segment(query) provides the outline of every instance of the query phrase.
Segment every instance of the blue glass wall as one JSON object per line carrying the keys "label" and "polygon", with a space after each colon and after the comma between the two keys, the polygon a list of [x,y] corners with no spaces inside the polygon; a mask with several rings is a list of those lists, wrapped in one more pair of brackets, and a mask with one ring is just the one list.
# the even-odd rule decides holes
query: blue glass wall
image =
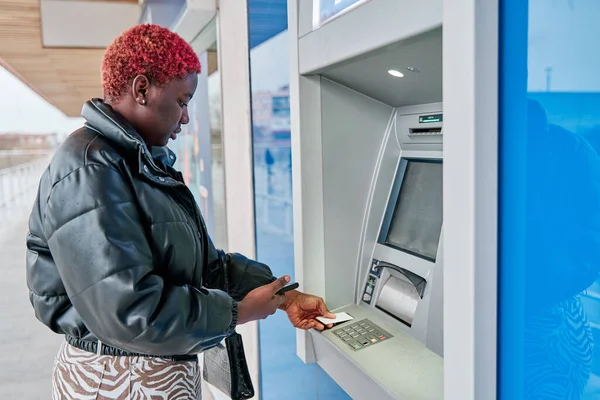
{"label": "blue glass wall", "polygon": [[527,399],[600,399],[600,56],[596,43],[600,30],[600,2],[595,0],[501,0],[500,19],[500,245],[499,276],[500,281],[499,316],[499,398],[506,400]]}
{"label": "blue glass wall", "polygon": [[[294,262],[291,155],[289,89],[289,38],[287,32],[287,0],[248,0],[249,23],[253,138],[254,162],[256,240],[258,259],[270,266],[276,276],[289,275],[294,277]],[[273,316],[259,323],[261,398],[265,400],[279,399],[300,400],[321,398],[334,400],[350,398],[315,364],[305,364],[296,356],[296,338],[295,329],[288,320],[286,314],[280,311]]]}
{"label": "blue glass wall", "polygon": [[369,1],[367,0],[319,0],[318,5],[318,12],[320,23],[340,14],[346,10],[350,7],[359,3]]}

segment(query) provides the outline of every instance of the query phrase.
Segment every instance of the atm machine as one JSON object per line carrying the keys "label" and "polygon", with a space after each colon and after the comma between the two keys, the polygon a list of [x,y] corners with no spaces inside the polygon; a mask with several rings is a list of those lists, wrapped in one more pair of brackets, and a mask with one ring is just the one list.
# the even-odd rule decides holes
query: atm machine
{"label": "atm machine", "polygon": [[[440,399],[443,391],[443,285],[442,222],[443,115],[440,103],[411,109],[398,109],[387,142],[383,147],[369,199],[365,206],[365,215],[369,216],[359,237],[358,260],[355,268],[357,281],[353,302],[334,309],[336,313],[346,312],[354,319],[338,325],[325,332],[310,332],[317,362],[344,388],[357,388],[348,392],[354,394],[353,398],[368,398],[379,391],[373,398]],[[338,271],[341,266],[331,263],[325,266]]]}
{"label": "atm machine", "polygon": [[353,319],[325,331],[298,332],[298,355],[307,362],[316,362],[354,399],[393,399],[426,400],[443,398],[443,241],[442,189],[443,181],[442,26],[441,1],[427,0],[313,1],[299,0],[290,7],[290,31],[298,33],[292,47],[291,105],[298,118],[292,120],[292,142],[294,176],[296,277],[305,291],[323,296],[333,313],[348,313]]}

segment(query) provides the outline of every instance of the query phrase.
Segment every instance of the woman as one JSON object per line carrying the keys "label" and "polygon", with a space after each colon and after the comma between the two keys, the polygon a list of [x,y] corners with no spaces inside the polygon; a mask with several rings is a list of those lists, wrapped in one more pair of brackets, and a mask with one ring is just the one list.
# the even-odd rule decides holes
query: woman
{"label": "woman", "polygon": [[594,361],[594,338],[581,294],[595,282],[600,271],[600,159],[584,138],[550,122],[546,111],[538,101],[528,99],[527,104],[527,152],[525,220],[526,243],[525,252],[526,267],[524,274],[526,287],[524,315],[523,356],[524,400],[576,400],[584,398]]}
{"label": "woman", "polygon": [[[268,267],[237,254],[222,256],[213,246],[191,193],[183,182],[181,173],[172,168],[176,156],[164,146],[189,122],[187,106],[196,89],[200,63],[192,48],[179,36],[157,25],[139,25],[125,32],[107,49],[102,66],[104,100],[94,99],[83,105],[84,127],[71,134],[57,151],[41,180],[37,198],[31,214],[27,242],[27,278],[31,301],[38,319],[55,332],[67,337],[55,361],[53,377],[53,399],[115,398],[201,398],[197,354],[215,345],[234,331],[237,325],[265,318],[280,308],[286,311],[293,325],[302,329],[325,327],[314,319],[320,315],[330,316],[322,299],[295,291],[279,297],[275,293],[289,281],[289,276],[274,279]],[[227,264],[230,294],[215,289],[221,280],[220,259]]]}

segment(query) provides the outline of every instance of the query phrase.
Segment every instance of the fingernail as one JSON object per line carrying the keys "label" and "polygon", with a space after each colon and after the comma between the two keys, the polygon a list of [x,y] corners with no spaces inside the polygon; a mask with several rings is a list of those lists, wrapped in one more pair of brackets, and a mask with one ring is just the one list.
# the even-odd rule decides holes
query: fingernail
{"label": "fingernail", "polygon": [[287,283],[288,282],[290,281],[290,277],[289,276],[285,276],[284,279]]}

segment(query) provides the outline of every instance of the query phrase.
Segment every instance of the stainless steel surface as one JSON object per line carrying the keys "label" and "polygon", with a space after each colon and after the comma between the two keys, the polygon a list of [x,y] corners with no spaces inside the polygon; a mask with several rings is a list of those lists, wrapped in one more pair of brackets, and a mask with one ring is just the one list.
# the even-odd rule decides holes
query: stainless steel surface
{"label": "stainless steel surface", "polygon": [[[367,318],[394,337],[379,344],[371,346],[360,351],[354,351],[331,330],[320,333],[312,330],[311,334],[314,338],[317,357],[317,361],[326,372],[333,376],[336,368],[343,369],[344,375],[338,374],[333,378],[342,380],[343,386],[354,399],[395,399],[418,400],[435,400],[443,398],[443,358],[428,349],[422,342],[413,338],[390,323],[390,318],[378,310],[361,305],[348,305],[335,310],[333,312],[346,312],[354,317],[356,321]],[[351,321],[339,326],[355,323]]]}
{"label": "stainless steel surface", "polygon": [[376,303],[377,306],[410,325],[412,325],[414,317],[420,298],[415,286],[409,281],[400,277],[390,276],[383,286]]}

